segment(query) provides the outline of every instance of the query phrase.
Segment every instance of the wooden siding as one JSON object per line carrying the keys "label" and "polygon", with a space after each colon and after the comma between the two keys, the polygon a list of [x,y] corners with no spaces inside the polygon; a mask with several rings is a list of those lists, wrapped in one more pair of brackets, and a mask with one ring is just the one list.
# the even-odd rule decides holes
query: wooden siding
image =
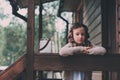
{"label": "wooden siding", "polygon": [[[90,38],[89,40],[93,43],[97,45],[101,45],[102,43],[102,32],[101,34],[102,30],[101,32],[102,28],[102,23],[101,19],[102,21],[101,10],[101,0],[83,0],[83,23],[87,25],[89,30]],[[92,74],[92,78],[93,77],[97,76],[94,74],[98,74],[99,79],[97,80],[101,80],[102,78],[101,73],[102,75],[101,71],[99,72],[100,71],[94,72],[93,70]]]}
{"label": "wooden siding", "polygon": [[89,29],[90,37],[90,41],[95,44],[100,45],[101,45],[102,40],[101,37],[102,33],[101,35],[101,23],[102,25],[101,18],[101,5],[100,4],[101,0],[83,0],[83,23],[87,25]]}

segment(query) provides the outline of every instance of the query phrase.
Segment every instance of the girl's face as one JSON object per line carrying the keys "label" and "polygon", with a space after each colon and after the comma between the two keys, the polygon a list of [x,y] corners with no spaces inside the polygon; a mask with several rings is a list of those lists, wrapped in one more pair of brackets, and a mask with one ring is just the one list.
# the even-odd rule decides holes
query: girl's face
{"label": "girl's face", "polygon": [[74,41],[78,44],[83,44],[83,43],[85,40],[85,29],[82,27],[78,27],[80,28],[73,29],[73,37]]}

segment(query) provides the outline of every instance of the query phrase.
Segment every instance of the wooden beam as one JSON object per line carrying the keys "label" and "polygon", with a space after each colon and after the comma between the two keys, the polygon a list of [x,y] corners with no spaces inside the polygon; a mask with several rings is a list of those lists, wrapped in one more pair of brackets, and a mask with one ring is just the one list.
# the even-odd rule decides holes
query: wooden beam
{"label": "wooden beam", "polygon": [[26,56],[24,54],[23,56],[10,66],[6,69],[0,73],[0,80],[15,80],[15,78],[21,74],[25,69],[26,63],[25,64],[26,60]]}
{"label": "wooden beam", "polygon": [[25,75],[26,79],[24,80],[34,80],[34,76],[33,78],[34,72],[33,74],[34,70],[34,66],[33,68],[34,60],[34,23],[35,11],[34,4],[35,6],[34,2],[35,4],[34,0],[28,0],[28,18],[27,22],[28,20],[27,25],[27,53],[26,60],[27,58],[26,62],[27,60],[26,65],[26,77]]}
{"label": "wooden beam", "polygon": [[49,54],[44,54],[40,53],[42,54],[35,54],[35,58],[34,67],[35,70],[42,70],[40,71],[47,70],[59,71],[66,70],[73,70],[88,71],[120,71],[120,55],[114,54],[98,55],[84,55],[82,54],[65,57],[62,57],[57,54],[51,54],[53,53]]}
{"label": "wooden beam", "polygon": [[117,30],[116,21],[116,0],[101,0],[101,10],[102,14],[101,12],[102,16],[102,42],[104,47],[107,47],[105,48],[109,51],[107,52],[117,53],[118,49],[118,45],[117,47],[118,44],[117,41],[118,43],[117,39],[118,41],[117,34],[118,34],[116,28]]}
{"label": "wooden beam", "polygon": [[42,36],[43,29],[42,24],[42,11],[43,7],[42,2],[44,0],[40,0],[39,9],[39,42],[41,40]]}
{"label": "wooden beam", "polygon": [[[117,31],[116,20],[116,1],[118,0],[101,0],[101,10],[102,14],[101,12],[102,16],[102,45],[109,51],[107,52],[111,52],[114,53],[112,52],[117,53],[118,51],[118,42],[117,44],[118,40],[118,36],[116,35],[118,35]],[[107,71],[105,72],[103,72],[103,80],[110,80],[108,79],[112,80],[116,80],[116,78],[112,79],[114,78],[110,78],[113,77],[109,75],[112,74],[110,75],[114,74],[113,75],[115,74]]]}
{"label": "wooden beam", "polygon": [[77,11],[81,11],[79,10],[81,9],[83,4],[83,0],[81,0],[80,3],[77,8]]}

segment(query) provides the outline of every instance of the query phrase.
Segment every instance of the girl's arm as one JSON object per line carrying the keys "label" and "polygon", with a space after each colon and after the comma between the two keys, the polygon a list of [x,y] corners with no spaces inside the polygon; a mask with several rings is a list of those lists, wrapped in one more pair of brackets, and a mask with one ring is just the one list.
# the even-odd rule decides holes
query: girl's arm
{"label": "girl's arm", "polygon": [[88,50],[88,54],[93,54],[98,55],[96,54],[104,55],[106,53],[106,49],[105,48],[101,46],[97,46],[93,45],[93,47],[89,49]]}
{"label": "girl's arm", "polygon": [[67,56],[79,53],[91,54],[95,54],[95,55],[99,54],[102,55],[106,53],[106,49],[105,48],[101,46],[97,46],[93,45],[92,47],[86,47],[80,46],[72,47],[72,45],[73,44],[69,43],[67,44],[63,47],[61,48],[59,54],[62,56]]}
{"label": "girl's arm", "polygon": [[69,43],[67,44],[63,47],[61,48],[59,54],[62,56],[66,56],[73,55],[75,53],[80,52],[78,53],[82,52],[81,53],[84,51],[82,46],[71,47],[73,46],[71,45],[73,44]]}

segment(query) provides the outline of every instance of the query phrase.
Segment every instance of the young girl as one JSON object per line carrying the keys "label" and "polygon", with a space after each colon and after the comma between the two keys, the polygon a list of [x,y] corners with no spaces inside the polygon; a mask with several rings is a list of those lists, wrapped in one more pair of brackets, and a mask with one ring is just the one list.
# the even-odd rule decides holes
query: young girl
{"label": "young girl", "polygon": [[[71,28],[68,34],[68,40],[69,42],[62,48],[61,49],[59,54],[62,56],[67,56],[77,54],[92,54],[96,55],[98,54],[102,55],[106,53],[106,49],[100,46],[97,46],[93,44],[88,40],[89,36],[88,29],[84,24],[75,23]],[[68,71],[70,72],[65,71],[64,75],[64,77],[65,75],[64,80],[84,80],[84,72],[76,71]]]}

